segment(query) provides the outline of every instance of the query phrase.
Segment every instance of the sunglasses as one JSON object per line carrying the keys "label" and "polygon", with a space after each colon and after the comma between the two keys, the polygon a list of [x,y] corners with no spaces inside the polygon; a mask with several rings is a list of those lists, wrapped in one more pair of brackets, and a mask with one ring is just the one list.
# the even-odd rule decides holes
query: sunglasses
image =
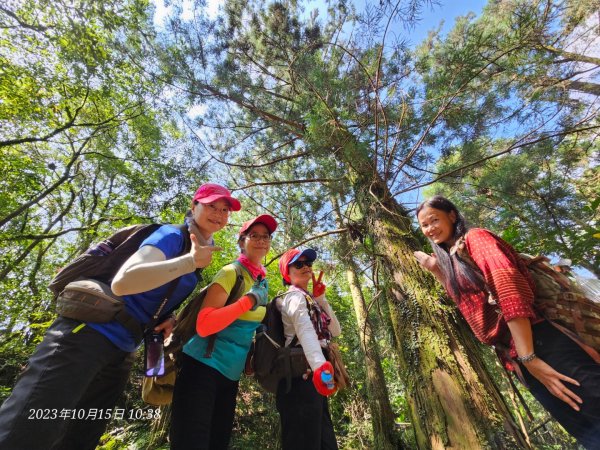
{"label": "sunglasses", "polygon": [[312,267],[313,263],[313,261],[296,261],[290,265],[297,269],[300,269],[306,266],[307,267]]}

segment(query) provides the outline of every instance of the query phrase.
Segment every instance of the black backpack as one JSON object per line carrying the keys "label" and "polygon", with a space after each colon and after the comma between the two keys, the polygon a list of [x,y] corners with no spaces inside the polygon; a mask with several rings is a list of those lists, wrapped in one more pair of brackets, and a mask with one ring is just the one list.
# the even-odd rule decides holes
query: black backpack
{"label": "black backpack", "polygon": [[[120,229],[110,237],[91,247],[60,270],[58,274],[54,277],[48,286],[55,296],[59,297],[68,284],[79,279],[93,279],[109,285],[117,272],[127,259],[138,250],[141,243],[162,225],[158,224],[141,224]],[[120,323],[133,333],[136,338],[140,337],[143,330],[141,324],[130,315],[125,308],[121,306],[114,319]],[[183,225],[173,225],[184,232],[185,245],[181,254],[188,253],[192,247],[187,226]],[[172,287],[168,290],[171,294],[176,283],[172,282]],[[173,310],[164,312],[160,317],[164,317]],[[59,314],[61,314],[61,309],[57,307]],[[155,322],[159,322],[156,317]]]}
{"label": "black backpack", "polygon": [[259,384],[268,392],[275,393],[282,378],[286,380],[286,394],[291,389],[291,379],[302,375],[310,369],[302,348],[297,346],[298,340],[296,335],[287,347],[285,344],[285,338],[281,312],[277,309],[276,300],[287,294],[281,294],[272,299],[266,306],[266,314],[252,344],[249,356],[250,365]]}

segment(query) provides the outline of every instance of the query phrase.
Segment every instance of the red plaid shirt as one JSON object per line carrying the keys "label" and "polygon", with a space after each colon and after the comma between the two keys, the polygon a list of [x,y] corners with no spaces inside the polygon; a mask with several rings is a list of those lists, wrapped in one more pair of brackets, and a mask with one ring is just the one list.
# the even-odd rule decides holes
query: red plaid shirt
{"label": "red plaid shirt", "polygon": [[[491,304],[488,300],[488,293],[484,291],[465,293],[459,298],[451,296],[476,336],[482,342],[489,345],[500,344],[505,336],[510,336],[508,327],[506,322],[515,318],[523,317],[530,318],[533,324],[542,320],[533,307],[535,285],[529,274],[528,270],[515,251],[510,245],[494,234],[484,229],[475,228],[468,231],[465,237],[466,247],[471,257],[483,274],[485,281],[497,304]],[[513,358],[517,356],[512,339],[510,339],[510,353]]]}

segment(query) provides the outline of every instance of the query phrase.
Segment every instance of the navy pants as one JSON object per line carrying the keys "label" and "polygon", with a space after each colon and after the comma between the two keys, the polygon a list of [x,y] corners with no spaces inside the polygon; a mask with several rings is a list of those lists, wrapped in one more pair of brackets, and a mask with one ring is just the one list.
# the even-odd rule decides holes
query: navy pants
{"label": "navy pants", "polygon": [[282,444],[283,450],[337,450],[338,447],[328,406],[327,398],[319,394],[316,390],[311,379],[305,380],[301,377],[293,378],[290,391],[286,393],[286,383],[284,379],[279,384],[276,396],[276,405],[280,416],[282,432]]}
{"label": "navy pants", "polygon": [[580,386],[573,385],[567,382],[562,382],[583,400],[579,412],[574,410],[567,404],[550,393],[543,384],[531,375],[522,364],[522,372],[532,394],[557,421],[584,447],[589,450],[600,450],[600,366],[571,339],[558,330],[548,322],[542,322],[532,327],[535,353],[558,372],[578,381]]}
{"label": "navy pants", "polygon": [[134,354],[122,351],[115,346],[103,335],[75,320],[58,317],[47,331],[43,340],[38,346],[9,396],[0,409],[0,448],[4,450],[94,450],[110,418],[114,413],[113,409],[120,395],[124,391],[133,361]]}
{"label": "navy pants", "polygon": [[238,381],[233,381],[227,378],[217,370],[183,353],[182,358],[182,366],[177,376],[173,396],[170,434],[171,450],[227,450],[233,426],[238,388]]}

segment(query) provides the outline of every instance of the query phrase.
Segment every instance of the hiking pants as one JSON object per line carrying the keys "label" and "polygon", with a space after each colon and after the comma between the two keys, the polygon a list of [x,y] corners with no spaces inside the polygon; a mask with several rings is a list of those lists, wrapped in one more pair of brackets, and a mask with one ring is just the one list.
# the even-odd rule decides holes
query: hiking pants
{"label": "hiking pants", "polygon": [[557,421],[584,447],[589,450],[600,450],[600,364],[595,363],[589,355],[582,350],[580,346],[549,323],[545,321],[532,326],[535,353],[558,372],[579,381],[580,387],[566,382],[562,383],[583,400],[578,413],[567,404],[550,393],[547,388],[529,373],[522,364],[522,372],[532,394]]}
{"label": "hiking pants", "polygon": [[233,426],[238,388],[238,381],[232,381],[215,369],[193,358],[186,354],[182,354],[182,367],[176,378],[173,396],[170,434],[171,450],[227,450],[229,443]]}
{"label": "hiking pants", "polygon": [[282,444],[283,450],[337,450],[338,447],[328,406],[328,400],[316,391],[311,378],[305,380],[301,377],[292,378],[291,390],[286,394],[286,380],[280,381],[276,395],[276,405],[280,416],[281,424]]}
{"label": "hiking pants", "polygon": [[114,407],[120,394],[124,391],[133,360],[133,354],[120,350],[101,334],[76,320],[58,317],[47,331],[43,341],[39,344],[9,396],[0,409],[0,448],[4,450],[94,450],[113,412]]}

